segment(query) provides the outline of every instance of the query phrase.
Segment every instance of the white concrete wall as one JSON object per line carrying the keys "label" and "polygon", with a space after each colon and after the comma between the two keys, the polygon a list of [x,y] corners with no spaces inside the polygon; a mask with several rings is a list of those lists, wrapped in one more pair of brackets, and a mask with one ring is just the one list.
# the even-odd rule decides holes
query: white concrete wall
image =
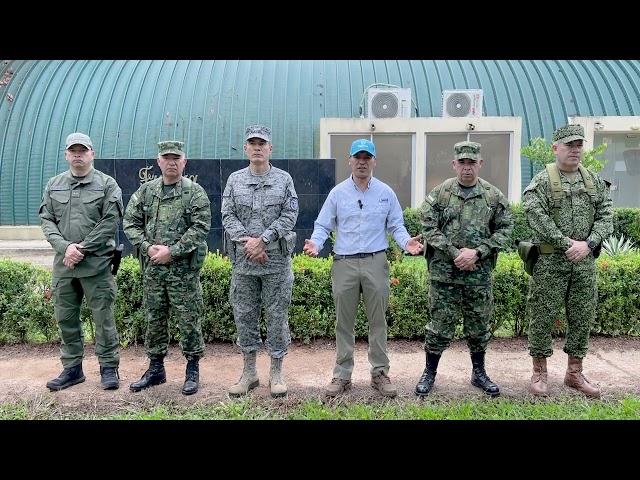
{"label": "white concrete wall", "polygon": [[511,133],[511,141],[507,198],[514,203],[520,201],[521,193],[521,158],[520,154],[522,121],[521,117],[418,117],[409,118],[370,119],[364,118],[320,118],[320,158],[330,158],[330,135],[335,134],[351,134],[394,133],[413,134],[415,141],[412,163],[414,169],[412,177],[413,181],[411,200],[412,207],[419,207],[426,195],[426,161],[426,133],[462,133],[470,131],[477,133]]}

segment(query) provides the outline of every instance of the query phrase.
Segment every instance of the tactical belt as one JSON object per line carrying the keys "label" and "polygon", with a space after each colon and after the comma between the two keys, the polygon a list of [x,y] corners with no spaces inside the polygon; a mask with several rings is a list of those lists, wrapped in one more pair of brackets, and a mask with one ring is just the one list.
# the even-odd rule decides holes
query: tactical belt
{"label": "tactical belt", "polygon": [[564,253],[564,250],[555,248],[552,244],[544,243],[539,243],[538,248],[539,246],[539,251],[542,255],[543,254]]}
{"label": "tactical belt", "polygon": [[371,256],[373,256],[379,253],[384,252],[387,250],[385,249],[374,252],[364,253],[360,253],[344,255],[336,254],[334,252],[333,256],[334,260],[350,259],[355,258],[365,258]]}

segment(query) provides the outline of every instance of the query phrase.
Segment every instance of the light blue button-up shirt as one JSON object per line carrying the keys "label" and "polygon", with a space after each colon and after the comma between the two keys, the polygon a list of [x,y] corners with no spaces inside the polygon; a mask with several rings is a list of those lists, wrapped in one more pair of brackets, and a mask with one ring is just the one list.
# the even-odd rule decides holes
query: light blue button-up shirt
{"label": "light blue button-up shirt", "polygon": [[321,251],[324,243],[332,231],[336,230],[336,241],[333,249],[335,254],[344,255],[375,252],[388,248],[386,232],[390,233],[396,242],[406,251],[406,244],[411,238],[404,225],[403,213],[396,195],[388,185],[374,177],[370,180],[367,191],[361,192],[351,176],[331,190],[314,224],[314,229],[311,239]]}

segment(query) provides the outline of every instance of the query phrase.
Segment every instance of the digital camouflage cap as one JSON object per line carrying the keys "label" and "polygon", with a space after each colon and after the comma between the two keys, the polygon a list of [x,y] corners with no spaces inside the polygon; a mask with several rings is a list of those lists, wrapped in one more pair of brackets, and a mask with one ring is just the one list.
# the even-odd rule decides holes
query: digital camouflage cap
{"label": "digital camouflage cap", "polygon": [[565,144],[571,142],[575,140],[585,140],[584,134],[584,130],[583,126],[575,124],[569,124],[559,128],[553,133],[552,140],[553,143],[560,142]]}
{"label": "digital camouflage cap", "polygon": [[471,159],[477,161],[481,159],[480,151],[481,147],[481,144],[475,142],[467,141],[462,141],[464,142],[459,142],[454,145],[454,160],[465,159]]}
{"label": "digital camouflage cap", "polygon": [[271,130],[269,127],[261,125],[251,125],[246,128],[245,135],[245,142],[252,138],[259,138],[271,143]]}
{"label": "digital camouflage cap", "polygon": [[158,143],[159,155],[174,154],[178,155],[183,156],[185,155],[184,148],[184,142],[173,140],[168,141],[162,141]]}

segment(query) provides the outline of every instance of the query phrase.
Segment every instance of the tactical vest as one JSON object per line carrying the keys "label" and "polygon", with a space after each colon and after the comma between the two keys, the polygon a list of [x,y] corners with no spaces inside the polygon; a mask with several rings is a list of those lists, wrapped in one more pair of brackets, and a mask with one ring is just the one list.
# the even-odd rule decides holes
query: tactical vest
{"label": "tactical vest", "polygon": [[[448,206],[451,196],[451,191],[453,186],[457,181],[457,177],[447,179],[443,183],[443,185],[438,194],[437,203],[441,208],[445,208]],[[494,189],[485,181],[479,178],[477,179],[482,188],[483,197],[488,206],[493,209],[498,205],[498,197]]]}
{"label": "tactical vest", "polygon": [[[456,177],[447,179],[443,182],[442,187],[438,193],[437,202],[438,206],[442,209],[448,207],[452,193],[452,188],[457,181]],[[478,182],[482,189],[482,195],[485,201],[491,210],[494,211],[498,204],[498,196],[495,189],[487,182],[479,178],[478,177]],[[424,253],[428,265],[435,252],[434,248],[427,243],[425,246]],[[494,269],[497,262],[497,252],[493,252],[490,258]],[[491,224],[489,227],[492,232],[493,230]],[[442,225],[438,225],[438,228],[442,228]]]}
{"label": "tactical vest", "polygon": [[[565,197],[565,193],[562,188],[559,170],[555,163],[550,163],[546,165],[546,170],[549,176],[551,191],[550,202],[552,210],[552,216],[556,225],[559,223],[561,206],[562,201]],[[591,200],[592,209],[590,215],[590,223],[593,223],[595,211],[596,196],[597,194],[594,182],[585,167],[579,164],[578,168],[588,194]]]}

